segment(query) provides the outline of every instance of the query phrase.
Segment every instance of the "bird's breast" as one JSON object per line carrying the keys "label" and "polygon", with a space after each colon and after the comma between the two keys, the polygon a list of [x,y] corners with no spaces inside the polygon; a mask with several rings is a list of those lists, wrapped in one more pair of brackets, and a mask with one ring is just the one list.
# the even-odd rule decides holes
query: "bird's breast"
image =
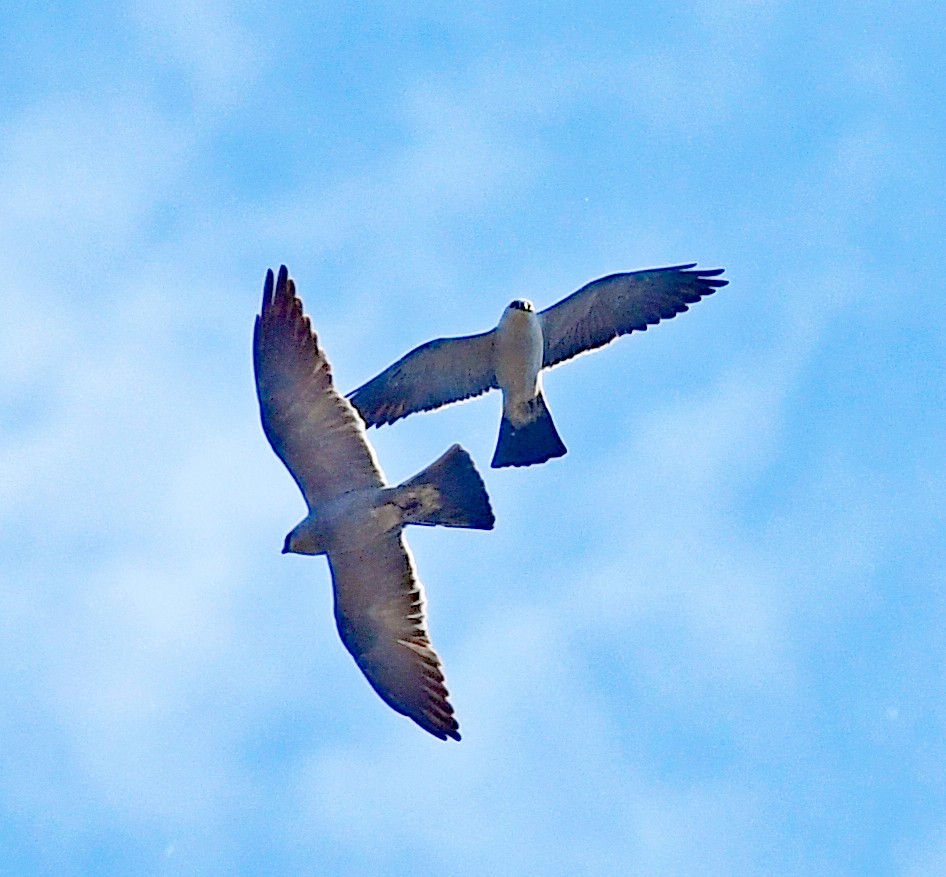
{"label": "bird's breast", "polygon": [[388,527],[388,522],[378,520],[374,512],[379,500],[380,490],[370,489],[349,492],[324,504],[318,511],[320,525],[326,549],[330,551],[345,551],[354,549],[382,535]]}
{"label": "bird's breast", "polygon": [[498,382],[504,393],[520,398],[531,398],[536,395],[538,384],[537,379],[542,366],[543,352],[543,342],[541,326],[535,313],[507,309],[497,328],[494,350],[494,366]]}

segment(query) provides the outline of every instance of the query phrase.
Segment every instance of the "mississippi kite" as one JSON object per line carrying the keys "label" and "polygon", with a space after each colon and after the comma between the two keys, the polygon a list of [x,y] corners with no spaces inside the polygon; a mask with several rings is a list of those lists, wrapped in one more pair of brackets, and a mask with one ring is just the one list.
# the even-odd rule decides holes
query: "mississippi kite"
{"label": "mississippi kite", "polygon": [[496,328],[476,335],[437,339],[421,345],[349,395],[368,426],[386,425],[412,413],[432,409],[498,388],[503,391],[503,412],[492,468],[533,465],[566,454],[566,448],[558,434],[545,401],[541,376],[542,370],[607,344],[620,336],[670,318],[729,282],[719,277],[725,269],[697,269],[695,263],[627,273],[614,274],[592,281],[556,304],[538,313],[529,300],[514,300],[506,308]]}
{"label": "mississippi kite", "polygon": [[308,514],[285,538],[283,553],[327,554],[333,582],[336,623],[342,640],[373,688],[386,703],[440,739],[461,739],[440,663],[427,632],[424,593],[402,531],[406,523],[492,529],[495,519],[482,481],[466,451],[456,444],[430,466],[397,487],[388,487],[360,419],[348,401],[334,387],[329,365],[284,265],[274,286],[273,271],[267,271],[261,310],[254,328],[254,369],[263,429],[274,450],[297,483],[308,506]]}

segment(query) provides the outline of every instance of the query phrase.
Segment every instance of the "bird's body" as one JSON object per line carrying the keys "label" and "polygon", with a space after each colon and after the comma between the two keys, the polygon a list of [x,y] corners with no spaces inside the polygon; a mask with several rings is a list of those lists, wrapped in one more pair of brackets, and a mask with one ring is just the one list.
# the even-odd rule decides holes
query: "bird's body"
{"label": "bird's body", "polygon": [[336,621],[341,639],[374,689],[389,705],[441,739],[460,737],[449,701],[440,662],[427,633],[423,590],[402,532],[407,523],[491,529],[494,521],[485,488],[468,454],[458,445],[451,446],[440,458],[412,478],[395,487],[388,486],[366,437],[365,428],[348,401],[335,390],[328,364],[284,266],[274,288],[272,271],[267,274],[261,311],[254,330],[254,366],[262,423],[267,438],[298,484],[308,506],[308,514],[285,538],[283,553],[327,554],[332,575]]}
{"label": "bird's body", "polygon": [[493,366],[498,384],[504,395],[503,411],[516,422],[521,415],[519,409],[539,393],[543,353],[543,340],[541,326],[531,303],[518,299],[506,308],[496,328],[493,352]]}
{"label": "bird's body", "polygon": [[541,373],[543,365],[544,344],[541,323],[531,302],[527,300],[514,300],[505,310],[495,330],[492,361],[497,383],[503,394],[503,403],[499,437],[491,465],[495,468],[539,463],[566,453],[566,449],[556,430],[544,398]]}
{"label": "bird's body", "polygon": [[541,370],[606,344],[618,337],[670,318],[729,282],[718,277],[724,269],[694,270],[692,264],[608,276],[595,280],[556,304],[538,313],[529,301],[517,298],[507,307],[495,329],[477,335],[438,339],[419,346],[349,395],[368,426],[387,424],[417,411],[429,410],[497,388],[503,391],[503,415],[492,467],[535,465],[566,453],[544,398]]}
{"label": "bird's body", "polygon": [[343,550],[355,540],[367,543],[376,541],[393,529],[403,525],[401,517],[382,500],[382,487],[354,490],[332,499],[310,510],[308,515],[286,536],[282,552],[310,555],[328,554],[334,551]]}

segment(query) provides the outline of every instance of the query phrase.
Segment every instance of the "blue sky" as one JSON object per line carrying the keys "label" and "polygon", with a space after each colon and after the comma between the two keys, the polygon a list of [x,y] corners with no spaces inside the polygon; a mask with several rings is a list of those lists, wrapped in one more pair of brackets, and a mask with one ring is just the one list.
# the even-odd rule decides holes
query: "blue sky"
{"label": "blue sky", "polygon": [[[946,601],[943,239],[946,235],[944,28],[938,4],[869,3],[841,8],[745,0],[648,5],[466,4],[259,5],[222,0],[206,4],[59,4],[6,10],[0,74],[0,730],[0,875],[484,875],[939,875],[946,872]],[[726,268],[732,284],[679,318],[548,373],[545,389],[569,455],[530,470],[488,470],[500,414],[497,394],[371,432],[389,479],[403,480],[459,440],[484,470],[498,521],[493,533],[419,529],[410,534],[464,741],[442,744],[384,706],[337,640],[325,561],[280,555],[283,537],[305,511],[300,495],[262,436],[252,381],[250,338],[265,268],[288,263],[342,388],[349,391],[421,341],[490,328],[513,296],[546,306],[603,273],[689,261]]]}

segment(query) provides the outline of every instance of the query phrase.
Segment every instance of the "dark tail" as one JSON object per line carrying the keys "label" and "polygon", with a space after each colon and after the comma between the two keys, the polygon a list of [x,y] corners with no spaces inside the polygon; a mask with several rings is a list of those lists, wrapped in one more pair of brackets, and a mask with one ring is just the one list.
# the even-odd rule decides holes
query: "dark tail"
{"label": "dark tail", "polygon": [[489,530],[493,528],[495,519],[483,481],[476,469],[470,456],[459,444],[455,444],[429,466],[394,489],[395,501],[404,513],[404,523],[471,528]]}
{"label": "dark tail", "polygon": [[491,468],[500,468],[508,466],[525,466],[543,463],[552,458],[563,456],[567,450],[556,429],[541,391],[530,404],[530,420],[517,428],[504,414],[501,422],[498,442],[491,464]]}

